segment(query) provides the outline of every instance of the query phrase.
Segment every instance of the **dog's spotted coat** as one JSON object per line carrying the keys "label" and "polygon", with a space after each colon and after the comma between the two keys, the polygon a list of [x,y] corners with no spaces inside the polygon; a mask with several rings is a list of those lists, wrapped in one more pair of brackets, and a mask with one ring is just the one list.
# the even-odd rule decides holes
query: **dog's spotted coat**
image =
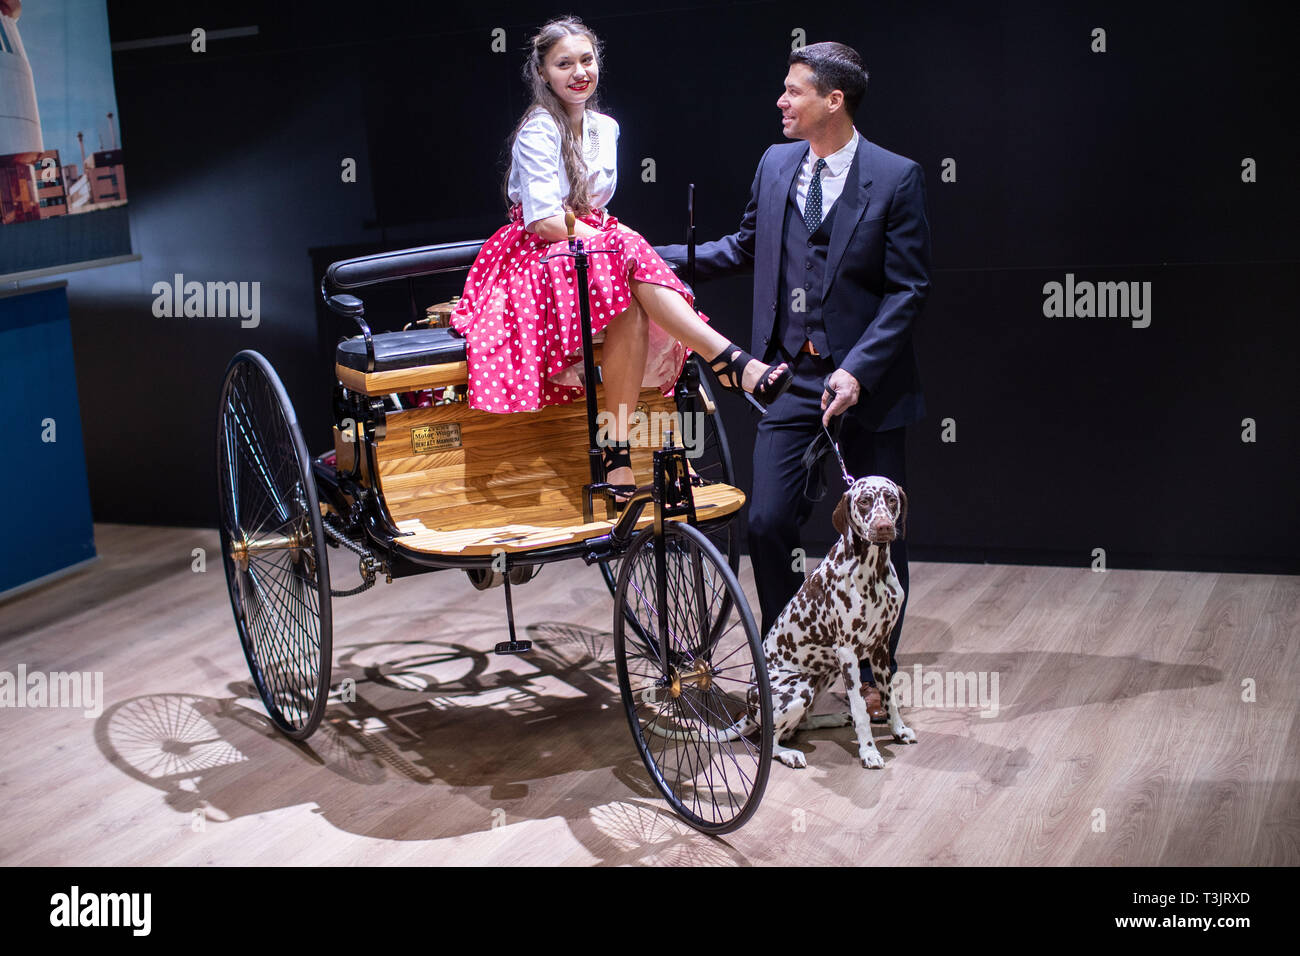
{"label": "dog's spotted coat", "polygon": [[[904,593],[890,560],[889,543],[905,533],[906,497],[900,488],[888,478],[875,476],[857,479],[839,502],[832,519],[840,538],[784,609],[766,637],[764,648],[773,701],[775,758],[794,768],[807,766],[803,752],[780,745],[798,729],[854,724],[863,767],[881,768],[885,764],[873,740],[865,696],[869,687],[860,677],[859,660],[868,660],[888,714],[889,727],[896,741],[916,743],[915,733],[904,724],[891,684],[888,639],[901,610]],[[816,697],[838,675],[844,677],[851,713],[804,718]]]}

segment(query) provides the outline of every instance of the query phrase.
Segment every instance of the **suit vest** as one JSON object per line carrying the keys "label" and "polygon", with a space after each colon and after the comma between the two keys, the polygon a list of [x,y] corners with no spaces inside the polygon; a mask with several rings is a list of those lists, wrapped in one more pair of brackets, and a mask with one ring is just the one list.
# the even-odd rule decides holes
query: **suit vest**
{"label": "suit vest", "polygon": [[796,356],[808,339],[819,353],[829,356],[830,350],[822,318],[822,306],[826,282],[826,268],[829,244],[834,218],[841,205],[837,200],[815,231],[810,234],[797,203],[798,176],[796,174],[788,192],[783,229],[783,243],[778,298],[778,317],[777,338],[790,356]]}

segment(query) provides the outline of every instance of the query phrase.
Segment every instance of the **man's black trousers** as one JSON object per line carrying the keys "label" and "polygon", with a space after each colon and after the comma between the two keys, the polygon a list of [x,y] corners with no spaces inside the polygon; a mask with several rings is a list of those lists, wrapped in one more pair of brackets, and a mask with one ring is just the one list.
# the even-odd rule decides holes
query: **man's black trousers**
{"label": "man's black trousers", "polygon": [[[764,637],[805,579],[796,550],[801,547],[800,530],[815,504],[804,494],[809,472],[800,464],[802,455],[821,430],[823,379],[836,368],[832,360],[801,351],[790,363],[795,380],[759,421],[755,445],[753,490],[748,513],[750,554],[761,608],[761,627]],[[850,410],[844,414],[839,443],[849,473],[854,479],[877,474],[891,479],[907,492],[904,445],[905,427],[876,433],[861,426]],[[906,596],[909,586],[906,542],[897,538],[891,545],[891,559]],[[826,494],[839,497],[846,489],[833,453],[824,464]],[[897,670],[895,656],[907,604],[906,597],[889,641],[891,674]],[[869,667],[862,664],[864,681],[874,683]]]}

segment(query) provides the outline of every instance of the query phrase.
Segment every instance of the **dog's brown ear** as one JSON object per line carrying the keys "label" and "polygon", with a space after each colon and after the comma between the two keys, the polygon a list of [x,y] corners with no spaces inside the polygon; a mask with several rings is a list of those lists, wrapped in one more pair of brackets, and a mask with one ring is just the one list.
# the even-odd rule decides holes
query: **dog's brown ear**
{"label": "dog's brown ear", "polygon": [[849,502],[849,494],[846,492],[841,498],[834,511],[832,518],[832,524],[836,531],[841,535],[846,535],[849,524],[848,512]]}
{"label": "dog's brown ear", "polygon": [[900,511],[895,530],[898,538],[903,539],[906,534],[906,525],[908,506],[907,497],[901,486],[895,485],[898,489],[900,500]]}

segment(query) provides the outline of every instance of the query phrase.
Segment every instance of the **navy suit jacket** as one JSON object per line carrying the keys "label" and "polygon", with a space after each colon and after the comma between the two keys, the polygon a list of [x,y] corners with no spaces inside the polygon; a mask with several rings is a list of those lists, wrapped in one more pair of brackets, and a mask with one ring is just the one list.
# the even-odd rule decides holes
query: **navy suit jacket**
{"label": "navy suit jacket", "polygon": [[[912,344],[913,322],[919,317],[929,289],[930,242],[923,171],[917,163],[880,147],[862,137],[842,194],[837,200],[828,253],[822,314],[832,360],[859,380],[862,390],[858,403],[847,411],[870,430],[885,430],[910,424],[924,417],[925,407]],[[778,284],[781,270],[782,232],[789,190],[810,147],[806,140],[770,146],[759,163],[749,201],[737,233],[696,246],[697,281],[746,272],[753,273],[752,352],[770,362],[777,347]],[[686,245],[655,247],[664,259],[680,267],[686,263]]]}

